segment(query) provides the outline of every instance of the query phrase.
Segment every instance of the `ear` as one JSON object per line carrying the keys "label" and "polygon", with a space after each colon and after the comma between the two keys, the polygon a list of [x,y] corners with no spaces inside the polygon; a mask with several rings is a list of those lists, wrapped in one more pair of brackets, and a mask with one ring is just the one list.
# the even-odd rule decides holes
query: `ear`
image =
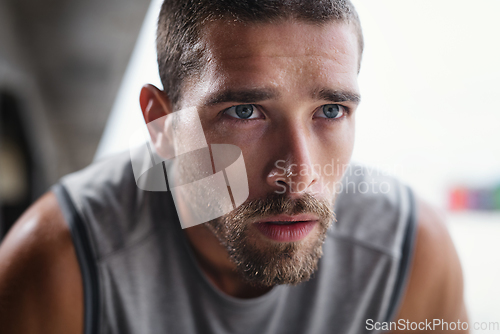
{"label": "ear", "polygon": [[147,84],[142,87],[140,94],[140,104],[145,122],[149,123],[172,112],[171,102],[164,92],[161,91],[153,85]]}
{"label": "ear", "polygon": [[171,102],[164,92],[161,91],[153,85],[147,84],[141,89],[140,98],[140,104],[145,121],[153,144],[158,154],[166,159],[174,156],[173,147],[173,138],[171,124],[171,119],[168,121],[166,116],[173,112]]}

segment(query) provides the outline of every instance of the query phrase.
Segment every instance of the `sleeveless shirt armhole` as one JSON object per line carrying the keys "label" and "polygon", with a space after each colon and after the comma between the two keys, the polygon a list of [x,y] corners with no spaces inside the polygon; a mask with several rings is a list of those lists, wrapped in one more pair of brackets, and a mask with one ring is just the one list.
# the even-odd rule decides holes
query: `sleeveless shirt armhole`
{"label": "sleeveless shirt armhole", "polygon": [[64,217],[69,227],[82,276],[84,299],[84,334],[91,334],[98,333],[99,306],[99,284],[97,271],[97,267],[92,250],[87,230],[80,215],[77,210],[68,192],[64,186],[60,183],[53,186],[51,190],[53,191],[57,199]]}
{"label": "sleeveless shirt armhole", "polygon": [[394,321],[395,317],[396,317],[405,292],[412,261],[414,249],[414,244],[416,236],[417,214],[416,205],[414,195],[411,189],[407,187],[409,199],[409,212],[407,225],[405,230],[404,239],[402,247],[402,253],[396,281],[388,310],[387,317],[384,321],[389,322]]}

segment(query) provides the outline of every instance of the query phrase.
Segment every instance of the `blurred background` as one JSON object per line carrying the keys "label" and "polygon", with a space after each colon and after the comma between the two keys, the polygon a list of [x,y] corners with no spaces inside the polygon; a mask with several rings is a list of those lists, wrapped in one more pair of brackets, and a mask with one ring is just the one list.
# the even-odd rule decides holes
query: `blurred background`
{"label": "blurred background", "polygon": [[[390,0],[353,0],[361,18],[366,46],[359,80],[363,101],[357,112],[357,137],[353,159],[393,174],[414,188],[419,195],[438,207],[447,215],[449,227],[464,268],[467,300],[471,322],[500,322],[500,206],[500,107],[496,100],[500,90],[500,43],[497,35],[500,31],[500,2],[496,0],[459,1],[455,0],[428,0],[412,1]],[[161,1],[131,0],[45,0],[0,0],[0,237],[29,204],[63,175],[86,166],[94,160],[127,149],[129,136],[142,121],[138,101],[140,86],[149,82],[161,87],[157,71],[155,48],[155,25]]]}
{"label": "blurred background", "polygon": [[[353,159],[387,170],[409,184],[418,194],[438,207],[446,214],[448,226],[460,257],[464,272],[466,301],[472,326],[476,322],[485,329],[490,322],[500,324],[500,106],[497,101],[500,91],[500,40],[496,37],[500,30],[500,2],[493,0],[464,1],[450,0],[399,1],[395,0],[354,0],[363,26],[366,48],[359,78],[362,100],[357,117],[357,140]],[[473,334],[493,331],[487,330],[472,330]]]}
{"label": "blurred background", "polygon": [[92,161],[125,71],[150,2],[144,0],[0,0],[0,216],[0,238],[10,225],[29,204],[63,175],[84,167]]}

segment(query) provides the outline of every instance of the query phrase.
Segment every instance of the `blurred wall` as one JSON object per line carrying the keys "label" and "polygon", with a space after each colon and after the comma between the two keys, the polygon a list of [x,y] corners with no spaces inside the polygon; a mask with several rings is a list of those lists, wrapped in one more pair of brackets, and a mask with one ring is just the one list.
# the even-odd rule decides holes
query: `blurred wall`
{"label": "blurred wall", "polygon": [[[0,0],[2,11],[6,13],[11,24],[10,30],[16,34],[10,37],[18,46],[17,54],[24,59],[25,68],[37,86],[44,104],[46,118],[58,156],[57,161],[51,162],[55,177],[59,177],[69,172],[82,168],[91,162],[135,42],[149,4],[149,0],[44,0]],[[11,45],[2,43],[2,49],[11,49]],[[26,113],[35,112],[26,109]]]}
{"label": "blurred wall", "polygon": [[128,62],[149,4],[149,0],[72,0],[0,0],[0,240],[12,224],[27,207],[63,175],[82,168],[91,163]]}

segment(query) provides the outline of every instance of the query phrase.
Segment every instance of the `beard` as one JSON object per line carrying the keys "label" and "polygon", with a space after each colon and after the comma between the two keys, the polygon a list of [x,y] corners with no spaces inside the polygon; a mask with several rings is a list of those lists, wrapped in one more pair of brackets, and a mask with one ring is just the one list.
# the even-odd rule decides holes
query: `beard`
{"label": "beard", "polygon": [[[292,199],[284,194],[274,194],[267,195],[267,197],[246,202],[228,214],[208,222],[205,225],[218,239],[228,252],[230,259],[236,266],[237,270],[244,280],[251,284],[258,286],[273,286],[279,284],[286,284],[295,285],[310,279],[312,274],[317,270],[319,260],[323,254],[322,247],[325,240],[327,231],[335,219],[331,203],[326,200],[320,200],[307,193],[299,198]],[[252,222],[264,219],[269,216],[282,214],[295,215],[303,213],[311,213],[318,216],[318,224],[312,232],[316,235],[308,235],[305,239],[294,242],[262,242],[262,237],[255,234],[255,228],[251,229]]]}

